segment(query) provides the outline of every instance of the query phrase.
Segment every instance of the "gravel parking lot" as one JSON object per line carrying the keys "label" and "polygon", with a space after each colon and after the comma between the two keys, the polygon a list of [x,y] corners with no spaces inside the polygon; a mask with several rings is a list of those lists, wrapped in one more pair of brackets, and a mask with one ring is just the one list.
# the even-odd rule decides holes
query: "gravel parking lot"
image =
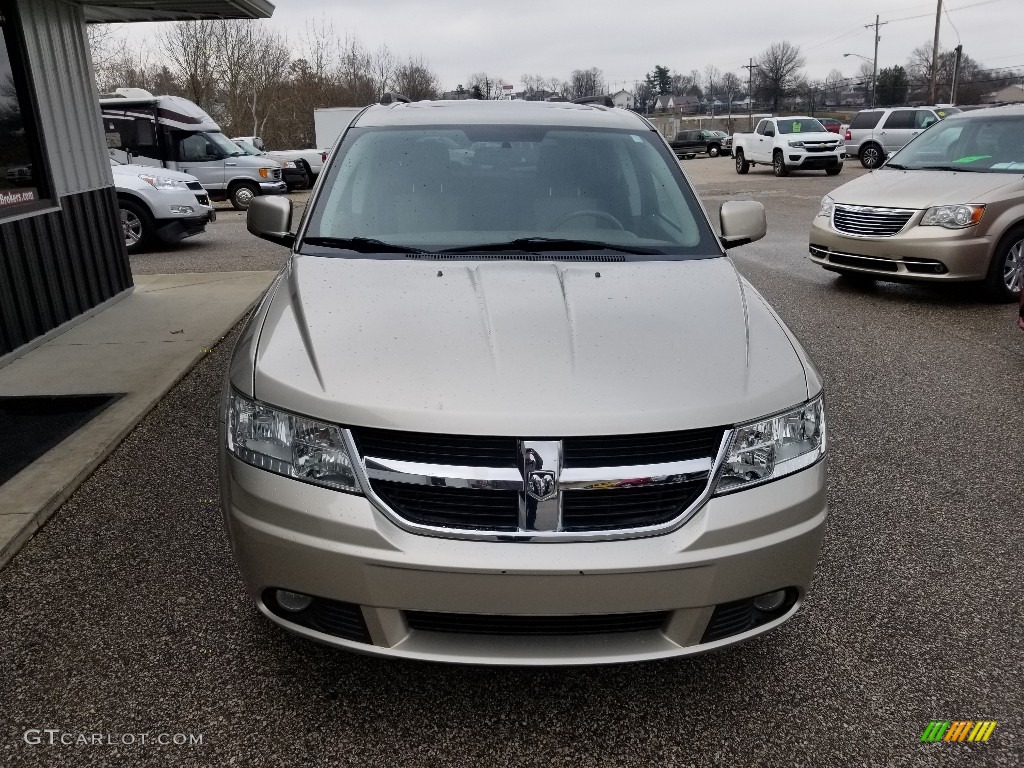
{"label": "gravel parking lot", "polygon": [[[730,253],[745,276],[766,296],[804,344],[824,375],[830,411],[830,520],[814,586],[803,611],[779,630],[737,649],[690,659],[601,668],[479,669],[380,660],[327,649],[290,637],[259,616],[244,592],[222,529],[216,497],[216,402],[233,341],[229,336],[158,406],[0,575],[0,764],[16,766],[90,765],[299,766],[799,766],[1020,765],[1024,747],[1024,636],[1020,516],[1024,501],[1024,336],[1014,327],[1014,308],[983,303],[969,286],[850,285],[806,259],[807,229],[824,193],[866,171],[849,161],[838,179],[808,171],[777,180],[766,167],[738,177],[729,158],[698,158],[682,163],[713,216],[726,199],[759,199],[768,209],[769,236]],[[285,250],[247,235],[243,217],[222,206],[207,233],[172,248],[132,258],[135,273],[272,269],[284,264]],[[929,720],[998,720],[992,739],[982,744],[919,743]],[[25,743],[25,730],[49,728],[72,734],[151,734],[147,743],[69,746]],[[201,735],[202,745],[154,745],[160,733]]]}

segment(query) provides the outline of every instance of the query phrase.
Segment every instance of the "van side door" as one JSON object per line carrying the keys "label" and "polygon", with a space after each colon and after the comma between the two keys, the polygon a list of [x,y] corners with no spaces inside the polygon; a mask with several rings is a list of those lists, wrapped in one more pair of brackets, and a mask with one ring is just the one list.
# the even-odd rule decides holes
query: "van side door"
{"label": "van side door", "polygon": [[208,191],[223,191],[225,187],[225,159],[218,147],[201,132],[171,131],[171,142],[175,150],[176,170],[195,176]]}

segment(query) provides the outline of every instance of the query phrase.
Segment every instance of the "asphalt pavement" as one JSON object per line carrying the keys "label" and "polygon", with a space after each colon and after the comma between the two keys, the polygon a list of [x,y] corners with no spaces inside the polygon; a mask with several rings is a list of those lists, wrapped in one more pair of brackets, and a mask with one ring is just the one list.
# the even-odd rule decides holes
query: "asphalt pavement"
{"label": "asphalt pavement", "polygon": [[[830,420],[830,520],[814,584],[802,612],[780,629],[744,646],[696,658],[598,668],[482,669],[375,659],[325,648],[286,635],[255,612],[234,566],[217,505],[216,406],[234,335],[227,337],[170,393],[0,574],[0,766],[573,766],[1018,766],[1024,753],[1024,641],[1021,512],[1024,507],[1024,342],[1010,306],[984,304],[969,287],[850,286],[806,260],[807,230],[822,194],[864,171],[849,163],[838,179],[811,172],[776,180],[767,169],[737,177],[728,159],[700,158],[682,163],[713,214],[725,199],[759,199],[769,210],[769,237],[731,252],[738,266],[797,334],[825,376]],[[221,216],[211,231],[178,249],[132,258],[133,270],[141,271],[266,269],[283,264],[283,250],[246,235],[241,217]],[[998,725],[987,743],[920,743],[929,720],[997,720]]]}

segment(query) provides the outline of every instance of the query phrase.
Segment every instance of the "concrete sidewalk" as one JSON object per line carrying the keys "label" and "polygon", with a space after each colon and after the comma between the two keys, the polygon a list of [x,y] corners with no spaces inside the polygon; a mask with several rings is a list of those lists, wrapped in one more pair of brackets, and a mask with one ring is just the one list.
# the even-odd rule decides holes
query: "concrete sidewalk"
{"label": "concrete sidewalk", "polygon": [[126,395],[0,487],[0,567],[4,566],[163,396],[241,319],[271,281],[275,272],[224,272],[135,276],[135,289],[129,296],[0,369],[0,396],[122,393]]}

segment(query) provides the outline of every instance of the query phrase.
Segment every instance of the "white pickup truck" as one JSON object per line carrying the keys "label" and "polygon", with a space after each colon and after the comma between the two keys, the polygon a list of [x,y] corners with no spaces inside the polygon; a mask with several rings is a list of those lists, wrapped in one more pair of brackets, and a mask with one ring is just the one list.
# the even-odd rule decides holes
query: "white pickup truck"
{"label": "white pickup truck", "polygon": [[273,159],[282,162],[293,161],[296,166],[305,170],[310,188],[315,178],[320,172],[326,159],[329,149],[311,149],[266,151],[262,139],[257,136],[234,137],[233,141],[245,141],[260,150]]}
{"label": "white pickup truck", "polygon": [[837,134],[828,132],[818,120],[812,117],[797,116],[791,117],[761,119],[753,133],[736,133],[733,137],[733,151],[737,173],[746,174],[750,167],[759,163],[772,165],[776,176],[786,176],[790,170],[825,170],[828,175],[838,175],[842,170],[845,147],[842,137]]}

